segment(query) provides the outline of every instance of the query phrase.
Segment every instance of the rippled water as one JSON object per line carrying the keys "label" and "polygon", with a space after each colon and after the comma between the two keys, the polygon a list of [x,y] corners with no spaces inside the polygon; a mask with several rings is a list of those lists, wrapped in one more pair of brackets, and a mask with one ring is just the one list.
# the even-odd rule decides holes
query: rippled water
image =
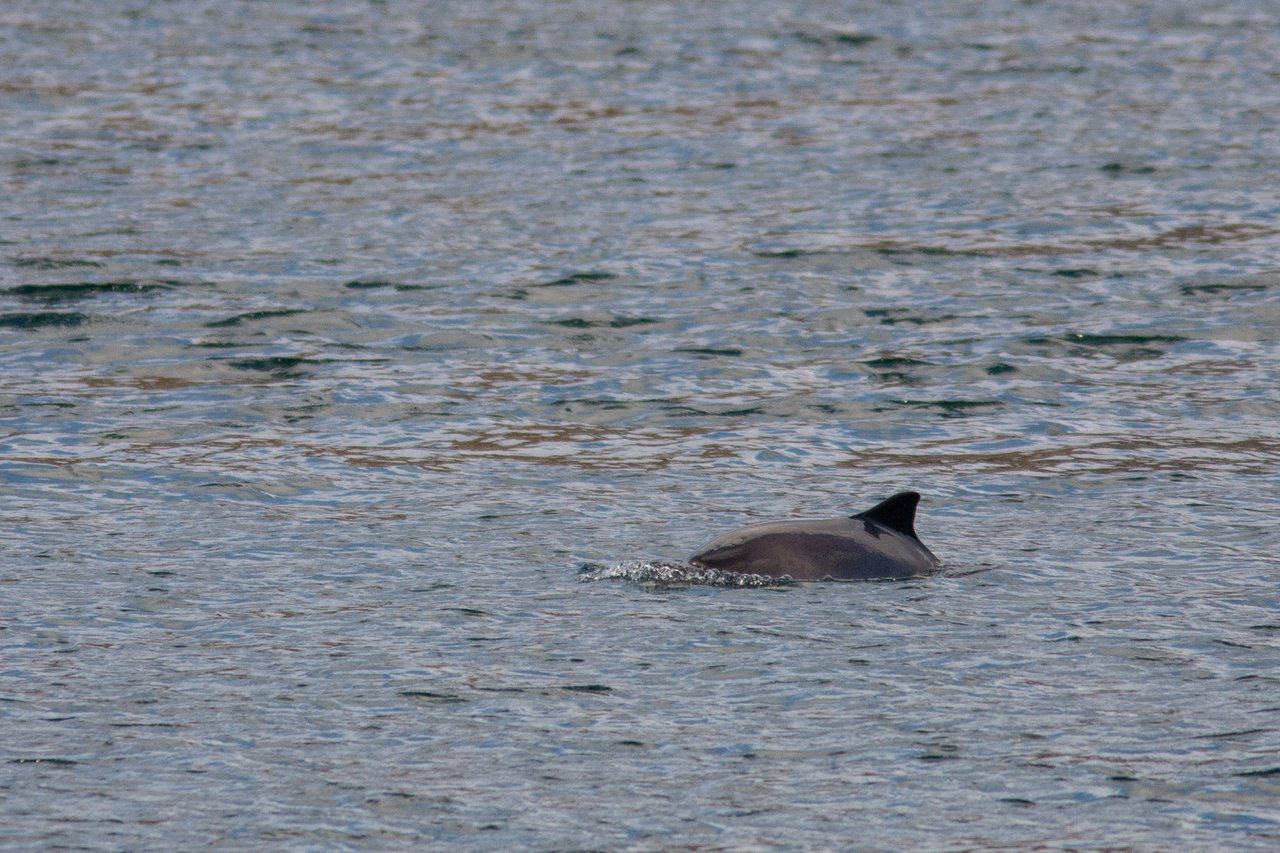
{"label": "rippled water", "polygon": [[[1280,203],[1280,15],[1271,3],[813,2],[78,3],[60,0],[0,8],[0,522],[0,843],[11,848],[106,849],[896,849],[1274,848],[1280,838]],[[948,572],[915,582],[757,585],[663,572],[712,534],[756,520],[857,512],[902,487],[925,493],[917,528]]]}

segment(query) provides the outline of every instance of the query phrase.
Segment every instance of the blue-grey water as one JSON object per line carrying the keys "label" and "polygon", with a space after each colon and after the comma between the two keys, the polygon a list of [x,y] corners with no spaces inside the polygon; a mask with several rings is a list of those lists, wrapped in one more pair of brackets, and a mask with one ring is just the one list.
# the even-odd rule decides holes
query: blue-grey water
{"label": "blue-grey water", "polygon": [[[984,2],[462,0],[458,3],[9,0],[0,7],[0,839],[5,849],[688,850],[1277,849],[1280,831],[1280,8],[1268,0]],[[917,529],[948,570],[913,582],[734,586],[664,580],[656,561],[680,560],[711,535],[761,519],[853,513],[904,487],[924,493]]]}

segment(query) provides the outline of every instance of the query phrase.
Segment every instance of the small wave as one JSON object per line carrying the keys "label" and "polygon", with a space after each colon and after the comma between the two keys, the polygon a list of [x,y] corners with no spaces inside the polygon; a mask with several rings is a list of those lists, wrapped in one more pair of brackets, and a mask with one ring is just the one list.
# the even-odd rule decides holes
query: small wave
{"label": "small wave", "polygon": [[654,588],[672,588],[698,586],[753,588],[788,586],[796,582],[789,576],[776,577],[732,572],[696,566],[686,563],[635,561],[624,561],[613,565],[586,563],[579,567],[579,580],[586,582],[605,580],[623,580]]}

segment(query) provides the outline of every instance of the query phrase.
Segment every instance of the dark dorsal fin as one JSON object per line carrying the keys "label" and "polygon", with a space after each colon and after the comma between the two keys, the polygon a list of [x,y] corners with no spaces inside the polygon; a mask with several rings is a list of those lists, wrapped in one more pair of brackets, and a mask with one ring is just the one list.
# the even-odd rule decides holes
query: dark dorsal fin
{"label": "dark dorsal fin", "polygon": [[914,529],[914,519],[917,507],[921,497],[919,493],[912,491],[906,491],[894,495],[868,510],[851,517],[869,520],[902,534],[918,539]]}

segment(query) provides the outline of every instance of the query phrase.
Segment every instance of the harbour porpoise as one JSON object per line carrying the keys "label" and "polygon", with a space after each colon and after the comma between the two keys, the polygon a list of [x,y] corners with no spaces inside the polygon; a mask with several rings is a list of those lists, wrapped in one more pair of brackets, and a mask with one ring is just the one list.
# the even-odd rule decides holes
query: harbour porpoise
{"label": "harbour porpoise", "polygon": [[797,580],[899,579],[935,572],[941,564],[915,534],[914,520],[920,494],[908,491],[896,494],[867,511],[845,518],[785,521],[754,524],[719,537],[698,550],[688,561],[697,566],[741,573],[775,576],[788,575]]}

